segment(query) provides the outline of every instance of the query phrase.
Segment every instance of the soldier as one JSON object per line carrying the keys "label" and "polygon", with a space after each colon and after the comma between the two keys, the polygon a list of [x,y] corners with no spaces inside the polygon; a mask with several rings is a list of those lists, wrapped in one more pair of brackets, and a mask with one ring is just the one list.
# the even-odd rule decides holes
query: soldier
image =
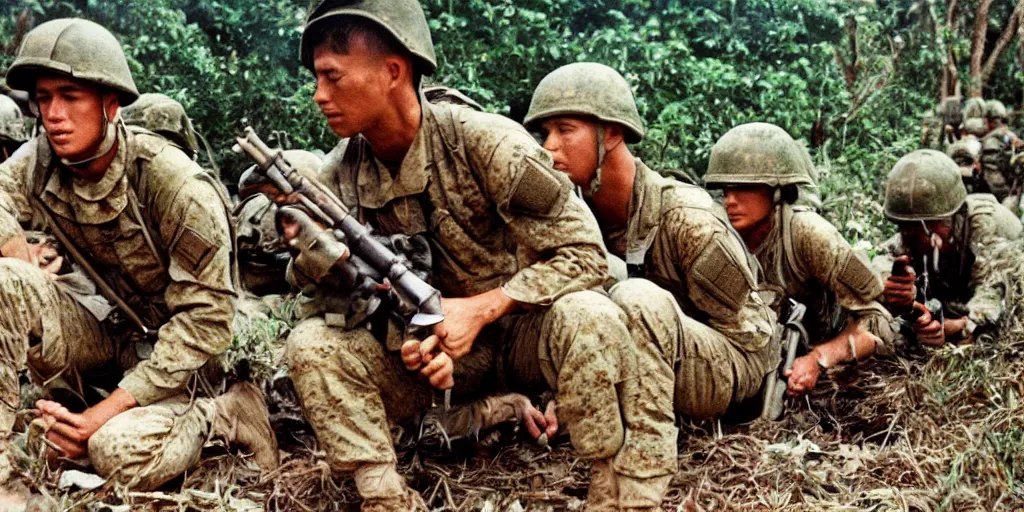
{"label": "soldier", "polygon": [[[554,389],[561,418],[579,455],[595,463],[588,499],[590,506],[657,508],[676,466],[675,439],[660,434],[674,431],[672,410],[641,401],[644,383],[638,369],[657,364],[640,359],[621,311],[609,298],[591,289],[608,279],[600,234],[584,204],[572,195],[569,180],[552,169],[550,159],[522,127],[504,118],[457,105],[428,103],[418,91],[422,76],[434,73],[436,61],[427,23],[421,7],[414,0],[322,2],[309,12],[301,44],[303,65],[315,73],[317,84],[314,99],[341,143],[326,159],[320,179],[361,219],[369,223],[378,235],[418,235],[429,240],[434,260],[432,282],[442,293],[445,318],[425,340],[401,343],[401,355],[389,353],[368,329],[335,327],[331,315],[304,320],[287,340],[286,358],[304,410],[335,471],[352,471],[365,510],[407,510],[424,507],[420,496],[408,488],[398,472],[388,425],[427,410],[435,396],[433,389],[453,389],[457,401],[478,391],[460,381],[452,363],[478,372],[491,370],[496,359],[506,387],[527,392]],[[294,274],[317,275],[315,247],[298,244],[302,254],[292,261]],[[536,434],[552,434],[557,426],[540,416],[541,425],[527,425]]]}
{"label": "soldier", "polygon": [[987,132],[987,126],[983,118],[972,118],[965,121],[962,129],[963,137],[945,151],[960,167],[962,179],[969,193],[980,192],[987,190],[987,186],[983,179],[981,163],[982,147],[981,139]]}
{"label": "soldier", "polygon": [[[98,472],[132,488],[154,489],[196,463],[203,445],[212,433],[250,447],[265,471],[277,465],[277,450],[261,393],[253,384],[237,384],[221,398],[190,398],[186,388],[199,368],[230,345],[234,298],[232,241],[226,202],[206,173],[166,139],[124,126],[118,110],[139,96],[123,52],[115,37],[101,26],[83,19],[60,19],[43,23],[28,33],[5,78],[10,87],[31,92],[45,132],[25,144],[0,167],[0,331],[5,357],[0,365],[0,425],[5,436],[11,433],[19,397],[18,375],[26,365],[37,380],[53,387],[55,379],[92,385],[74,392],[86,399],[76,414],[60,403],[44,399],[36,403],[49,440],[69,458],[88,457]],[[89,277],[76,290],[33,264],[21,223],[42,220]],[[154,340],[150,357],[141,361],[136,348]],[[101,398],[89,389],[106,384],[106,375],[113,391]]]}
{"label": "soldier", "polygon": [[[238,243],[240,275],[242,285],[245,290],[259,296],[287,293],[291,287],[285,279],[288,262],[291,257],[277,229],[276,216],[278,209],[268,196],[261,193],[257,169],[255,165],[245,171],[239,179],[239,202],[233,209]],[[310,152],[302,150],[287,150],[282,154],[299,172],[309,177],[315,177],[322,164],[322,159]]]}
{"label": "soldier", "polygon": [[[198,161],[200,150],[200,141],[206,142],[194,127],[183,106],[177,101],[163,94],[155,93],[144,93],[134,102],[123,109],[121,113],[121,117],[127,125],[141,127],[162,136],[171,142],[192,159]],[[214,177],[219,177],[219,169],[207,147],[207,157],[212,167],[210,170]]]}
{"label": "soldier", "polygon": [[970,105],[962,105],[963,100],[961,96],[952,96],[944,99],[937,108],[942,126],[940,138],[939,149],[943,149],[960,138],[960,127],[966,115],[963,108]]}
{"label": "soldier", "polygon": [[704,179],[708,187],[725,188],[725,209],[730,221],[761,266],[764,282],[784,299],[791,299],[807,306],[811,313],[803,320],[812,348],[810,352],[798,358],[784,375],[788,377],[788,393],[798,395],[812,390],[822,372],[841,363],[863,359],[885,348],[892,339],[893,318],[878,301],[882,291],[882,280],[872,269],[866,256],[854,250],[833,226],[810,208],[796,205],[800,186],[811,183],[812,162],[806,149],[780,127],[764,123],[752,123],[735,127],[722,136],[712,149],[709,169]]}
{"label": "soldier", "polygon": [[640,142],[645,132],[628,83],[617,71],[599,63],[572,63],[548,74],[536,88],[524,123],[530,130],[544,134],[544,147],[551,152],[556,168],[564,172],[581,188],[602,229],[609,252],[625,260],[630,278],[612,287],[611,296],[628,314],[634,339],[643,340],[669,364],[674,373],[659,373],[656,367],[648,371],[650,385],[671,390],[661,398],[680,415],[697,419],[720,418],[729,406],[757,394],[764,379],[778,361],[779,347],[772,337],[774,316],[755,292],[755,275],[742,244],[732,231],[723,213],[705,190],[663,177],[632,155],[627,144]]}
{"label": "soldier", "polygon": [[982,152],[981,159],[982,171],[986,189],[980,191],[993,194],[1000,203],[1012,195],[1019,195],[1021,186],[1020,179],[1013,170],[1011,163],[1016,153],[1022,146],[1022,142],[1015,133],[1010,130],[1006,123],[1008,116],[1005,106],[997,100],[989,100],[985,105],[985,117],[988,127],[988,133],[982,140]]}
{"label": "soldier", "polygon": [[24,118],[20,109],[14,100],[5,95],[0,94],[0,163],[6,160],[19,147],[27,140]]}
{"label": "soldier", "polygon": [[888,175],[884,208],[886,217],[898,226],[899,234],[883,244],[873,263],[885,279],[883,302],[893,314],[904,315],[916,309],[921,315],[909,326],[910,334],[923,344],[936,345],[975,338],[982,330],[997,327],[1003,308],[1003,288],[981,284],[993,262],[987,252],[999,239],[1017,239],[1023,229],[1019,221],[989,194],[968,195],[955,162],[942,153],[929,150],[920,150],[909,153],[899,160]]}

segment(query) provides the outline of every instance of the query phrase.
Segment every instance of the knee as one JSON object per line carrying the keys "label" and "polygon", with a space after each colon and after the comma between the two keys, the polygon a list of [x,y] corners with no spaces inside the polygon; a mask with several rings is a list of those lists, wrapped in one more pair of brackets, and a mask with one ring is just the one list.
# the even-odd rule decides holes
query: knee
{"label": "knee", "polygon": [[168,446],[167,433],[171,430],[173,419],[153,416],[147,408],[136,408],[120,414],[109,420],[88,439],[88,452],[90,461],[99,475],[136,490],[149,490],[154,489],[184,471],[197,455],[202,442],[202,436],[196,436],[195,450],[183,450],[176,446]]}
{"label": "knee", "polygon": [[301,374],[307,371],[317,371],[342,365],[370,357],[379,350],[383,356],[379,343],[368,331],[357,329],[346,331],[331,327],[321,318],[312,318],[304,321],[295,327],[287,339],[285,349],[285,359],[292,374]]}
{"label": "knee", "polygon": [[610,291],[611,300],[622,309],[630,319],[639,318],[672,318],[678,315],[674,297],[667,291],[650,281],[645,279],[634,278],[616,284]]}
{"label": "knee", "polygon": [[41,273],[41,270],[35,265],[17,258],[5,257],[0,257],[0,294],[11,293],[18,293],[20,289],[27,285],[31,276],[35,273]]}
{"label": "knee", "polygon": [[624,325],[626,319],[621,309],[605,295],[591,291],[582,291],[568,294],[555,301],[550,308],[550,314],[553,321],[559,325],[563,325],[578,329],[587,329],[601,331],[604,326],[613,325]]}

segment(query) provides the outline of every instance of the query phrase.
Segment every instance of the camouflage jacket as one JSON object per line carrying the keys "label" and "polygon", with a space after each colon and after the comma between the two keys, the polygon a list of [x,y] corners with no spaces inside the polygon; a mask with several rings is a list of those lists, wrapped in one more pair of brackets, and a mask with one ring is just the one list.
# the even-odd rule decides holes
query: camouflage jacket
{"label": "camouflage jacket", "polygon": [[981,191],[991,193],[1000,201],[1013,192],[1017,179],[1011,166],[1012,159],[1021,146],[1021,140],[1007,127],[1003,126],[990,131],[981,141],[982,146],[980,159],[983,177],[987,190]]}
{"label": "camouflage jacket", "polygon": [[422,123],[403,161],[393,168],[376,158],[369,143],[360,136],[342,141],[326,158],[319,178],[342,200],[359,220],[372,226],[378,235],[424,235],[430,242],[433,260],[432,283],[447,297],[468,297],[499,287],[512,299],[527,304],[546,306],[565,294],[600,286],[607,278],[607,265],[598,228],[583,202],[572,194],[571,184],[564,175],[553,170],[549,156],[521,126],[503,117],[452,104],[431,104],[421,98]]}
{"label": "camouflage jacket", "polygon": [[809,312],[804,321],[812,342],[820,342],[834,335],[843,325],[840,317],[848,315],[850,320],[858,321],[884,345],[891,343],[893,335],[893,318],[878,300],[883,290],[883,282],[871,266],[866,256],[854,250],[835,227],[815,212],[805,207],[782,205],[769,234],[754,252],[764,274],[764,282],[780,291],[785,298],[790,298],[807,306]]}
{"label": "camouflage jacket", "polygon": [[[721,208],[704,189],[665,178],[636,159],[637,168],[633,192],[628,208],[628,225],[606,234],[608,249],[612,254],[625,259],[631,277],[644,277],[671,292],[685,315],[709,326],[756,359],[755,371],[765,371],[777,361],[778,349],[773,342],[775,316],[757,293],[755,266],[738,235],[733,231]],[[761,380],[757,378],[750,381],[760,384]]]}
{"label": "camouflage jacket", "polygon": [[[930,269],[931,288],[929,298],[935,298],[943,302],[945,315],[949,318],[959,318],[965,315],[978,326],[997,326],[1004,310],[1004,289],[996,283],[986,279],[991,272],[992,261],[989,250],[1001,240],[1011,240],[1019,238],[1022,230],[1021,222],[1007,209],[998,203],[991,194],[970,194],[967,199],[965,206],[952,217],[951,250],[940,253],[938,273]],[[886,279],[890,273],[893,259],[901,255],[910,255],[915,270],[919,276],[924,272],[923,255],[913,253],[898,234],[881,245],[872,263],[876,270]]]}
{"label": "camouflage jacket", "polygon": [[233,243],[225,199],[205,172],[187,156],[158,135],[120,128],[116,157],[100,181],[93,183],[76,178],[52,155],[44,133],[28,143],[0,167],[0,244],[22,234],[20,224],[35,218],[53,219],[50,228],[61,232],[150,329],[159,329],[152,357],[136,365],[120,383],[142,406],[179,393],[193,372],[230,345],[234,308]]}

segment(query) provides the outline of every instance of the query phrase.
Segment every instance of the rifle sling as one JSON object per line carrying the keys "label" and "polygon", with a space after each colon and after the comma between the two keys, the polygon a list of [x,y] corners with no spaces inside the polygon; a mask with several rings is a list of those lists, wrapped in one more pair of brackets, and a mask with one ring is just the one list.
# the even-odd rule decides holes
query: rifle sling
{"label": "rifle sling", "polygon": [[143,333],[148,335],[151,331],[145,324],[140,317],[114,290],[96,270],[59,227],[46,205],[34,195],[29,196],[46,218],[47,222],[52,229],[53,233],[78,264],[83,268],[96,285],[102,295],[115,304]]}

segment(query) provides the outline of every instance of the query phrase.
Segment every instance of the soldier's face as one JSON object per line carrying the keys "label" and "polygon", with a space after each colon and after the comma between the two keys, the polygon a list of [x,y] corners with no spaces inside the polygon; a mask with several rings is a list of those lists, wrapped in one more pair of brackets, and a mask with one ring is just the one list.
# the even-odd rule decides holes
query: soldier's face
{"label": "soldier's face", "polygon": [[597,127],[595,123],[580,118],[570,117],[558,117],[549,119],[542,123],[542,127],[545,133],[543,147],[551,153],[555,169],[566,173],[574,184],[583,187],[587,186],[595,176],[598,164],[597,143]]}
{"label": "soldier's face", "polygon": [[767,221],[772,211],[772,203],[773,191],[771,187],[760,185],[734,186],[726,188],[724,205],[730,222],[734,228],[741,234]]}
{"label": "soldier's face", "polygon": [[333,132],[340,138],[348,138],[375,128],[388,98],[393,81],[388,71],[387,58],[370,50],[361,36],[353,34],[349,43],[349,52],[344,54],[332,51],[327,44],[322,44],[314,50],[314,69],[317,87],[313,98],[321,110]]}
{"label": "soldier's face", "polygon": [[93,156],[102,142],[105,125],[104,111],[107,110],[109,119],[116,113],[117,105],[116,96],[110,93],[104,94],[98,89],[80,81],[58,76],[42,76],[36,80],[35,99],[39,107],[40,116],[48,139],[54,151],[59,157],[71,160],[79,160]]}
{"label": "soldier's face", "polygon": [[949,243],[952,226],[948,220],[937,220],[933,221],[925,221],[924,225],[919,221],[898,222],[898,229],[903,243],[911,249],[915,254],[931,254],[933,247],[933,235],[937,238],[934,242],[938,244],[941,252],[952,250],[953,246]]}

